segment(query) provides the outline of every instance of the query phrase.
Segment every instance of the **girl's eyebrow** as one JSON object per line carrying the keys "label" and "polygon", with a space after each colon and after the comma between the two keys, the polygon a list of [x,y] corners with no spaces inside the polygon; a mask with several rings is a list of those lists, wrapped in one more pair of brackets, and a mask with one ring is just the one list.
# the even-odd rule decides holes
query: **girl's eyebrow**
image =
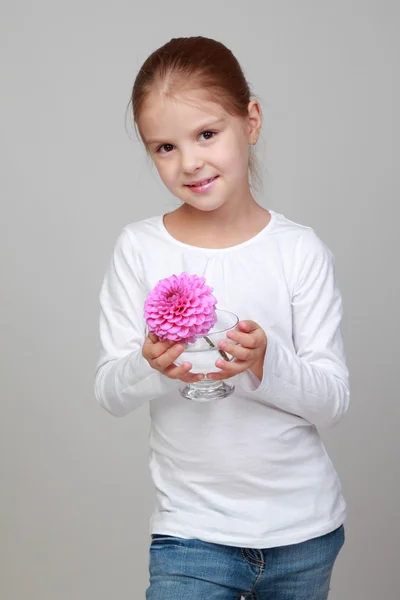
{"label": "girl's eyebrow", "polygon": [[201,131],[206,131],[206,130],[221,124],[224,122],[224,119],[225,118],[221,117],[216,119],[209,121],[211,120],[208,120],[196,127],[194,131],[198,132]]}
{"label": "girl's eyebrow", "polygon": [[[193,129],[193,132],[205,131],[223,123],[224,119],[222,117],[212,121],[208,120]],[[155,144],[161,144],[166,143],[165,140],[157,139],[151,139],[153,138],[146,140],[146,144],[148,145]]]}

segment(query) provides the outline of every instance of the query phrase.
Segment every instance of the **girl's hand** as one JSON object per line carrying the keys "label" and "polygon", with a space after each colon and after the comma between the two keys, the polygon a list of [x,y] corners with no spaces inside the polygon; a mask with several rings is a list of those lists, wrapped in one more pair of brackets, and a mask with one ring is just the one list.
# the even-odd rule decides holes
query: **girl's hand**
{"label": "girl's hand", "polygon": [[189,372],[192,367],[191,362],[186,362],[179,366],[174,365],[174,361],[183,353],[184,349],[183,345],[170,341],[161,342],[155,334],[150,333],[145,340],[142,350],[142,355],[149,363],[151,367],[171,379],[178,379],[186,383],[192,383],[201,380],[205,376],[201,374],[193,374]]}
{"label": "girl's hand", "polygon": [[207,373],[206,377],[213,380],[225,380],[249,369],[257,376],[260,381],[263,379],[263,366],[267,348],[267,337],[265,332],[258,324],[253,321],[248,320],[239,322],[238,327],[239,331],[235,330],[228,332],[227,337],[237,343],[232,344],[222,340],[217,346],[235,358],[237,360],[229,362],[221,358],[216,362],[216,366],[221,369],[221,372]]}

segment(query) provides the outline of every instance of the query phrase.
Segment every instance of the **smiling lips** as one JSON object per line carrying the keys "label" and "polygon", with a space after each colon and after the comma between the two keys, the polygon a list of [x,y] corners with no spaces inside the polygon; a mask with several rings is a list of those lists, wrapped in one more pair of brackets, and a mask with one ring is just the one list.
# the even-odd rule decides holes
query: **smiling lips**
{"label": "smiling lips", "polygon": [[185,187],[189,188],[192,191],[196,193],[202,193],[208,191],[211,187],[218,177],[219,176],[216,176],[211,178],[207,179],[200,180],[192,183],[193,184],[187,184]]}

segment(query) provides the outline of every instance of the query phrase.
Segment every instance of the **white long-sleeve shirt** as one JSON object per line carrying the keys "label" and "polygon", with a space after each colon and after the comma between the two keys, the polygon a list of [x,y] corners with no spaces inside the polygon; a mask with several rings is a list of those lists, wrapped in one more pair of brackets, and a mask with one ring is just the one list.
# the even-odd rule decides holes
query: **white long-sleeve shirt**
{"label": "white long-sleeve shirt", "polygon": [[[156,491],[156,505],[152,520],[152,532],[235,546],[261,548],[297,543],[332,531],[344,522],[346,510],[339,479],[321,441],[317,428],[327,428],[338,422],[347,410],[349,400],[348,377],[341,334],[342,301],[335,278],[333,255],[310,228],[295,223],[272,210],[269,225],[252,239],[226,249],[203,249],[179,242],[167,232],[161,216],[130,224],[121,232],[101,290],[100,334],[102,349],[95,380],[95,391],[98,403],[113,415],[124,416],[148,400],[151,416],[150,449],[150,468]],[[141,353],[145,336],[144,303],[148,293],[159,280],[184,271],[205,276],[218,302],[217,308],[229,310],[237,314],[241,320],[252,319],[266,331],[268,342],[262,382],[249,371],[229,380],[237,387],[232,395],[224,399],[200,403],[183,398],[178,391],[180,381],[172,381],[151,368]]]}

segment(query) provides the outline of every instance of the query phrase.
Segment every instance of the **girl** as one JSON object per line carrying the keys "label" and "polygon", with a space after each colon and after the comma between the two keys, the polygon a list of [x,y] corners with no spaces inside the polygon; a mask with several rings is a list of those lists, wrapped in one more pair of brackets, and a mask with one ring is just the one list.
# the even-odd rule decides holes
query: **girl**
{"label": "girl", "polygon": [[[132,104],[135,124],[164,184],[183,204],[175,211],[126,226],[120,235],[101,292],[100,332],[102,347],[95,383],[97,402],[115,416],[124,416],[147,401],[151,401],[150,466],[156,490],[156,505],[152,520],[148,600],[235,600],[241,597],[263,600],[326,600],[334,562],[344,541],[345,506],[338,477],[317,432],[336,423],[343,417],[349,402],[348,377],[340,329],[342,302],[335,279],[333,255],[313,231],[257,204],[251,192],[249,173],[253,167],[249,148],[257,142],[261,125],[260,103],[253,99],[239,64],[228,48],[213,40],[200,37],[174,39],[154,52],[144,63],[133,85]],[[235,362],[217,361],[220,372],[192,375],[190,363],[174,365],[184,348],[180,343],[162,342],[152,333],[146,337],[143,307],[146,296],[159,280],[184,271],[205,276],[220,307],[238,314],[242,320],[222,348],[234,356]],[[194,382],[205,376],[215,380],[234,378],[235,392],[227,398],[199,404],[179,395],[180,382]]]}

